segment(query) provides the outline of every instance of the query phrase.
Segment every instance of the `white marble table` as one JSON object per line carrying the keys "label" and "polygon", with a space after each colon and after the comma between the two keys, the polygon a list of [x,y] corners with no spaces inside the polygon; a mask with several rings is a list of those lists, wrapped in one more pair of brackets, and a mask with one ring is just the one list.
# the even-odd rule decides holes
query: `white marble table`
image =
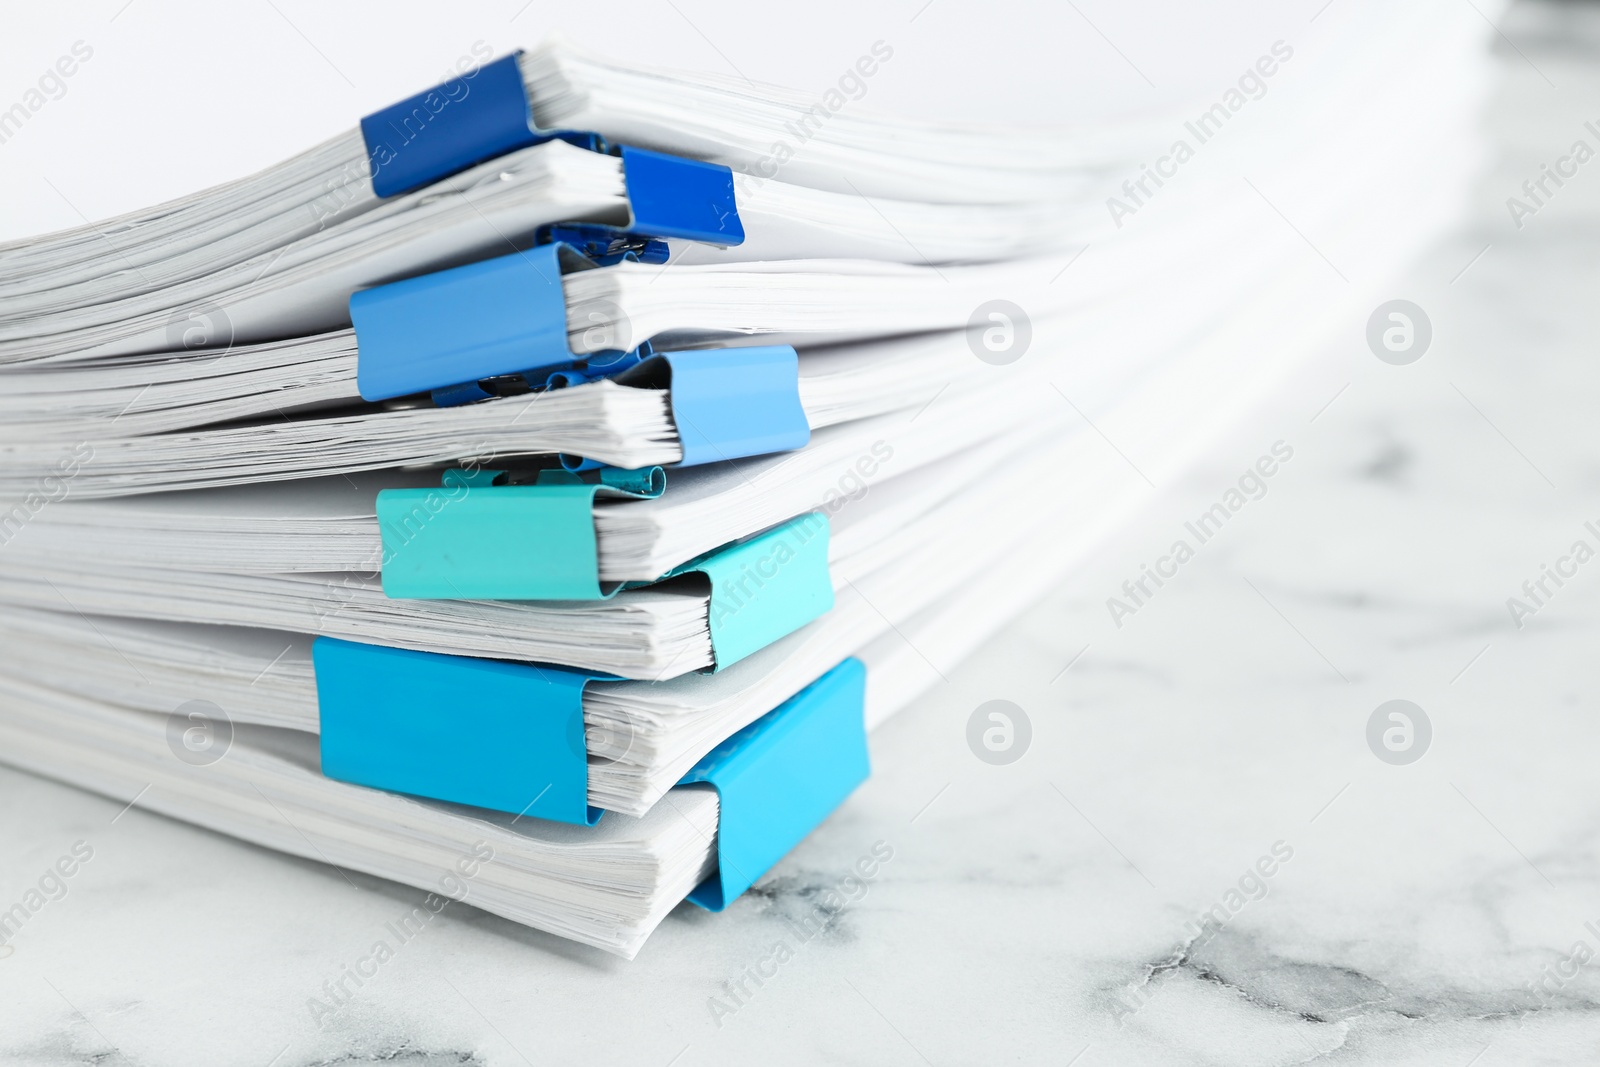
{"label": "white marble table", "polygon": [[[0,770],[0,909],[20,898],[64,856],[93,850],[0,958],[0,1060],[31,1065],[502,1064],[559,1062],[698,1063],[1352,1063],[1489,1065],[1593,1061],[1600,1033],[1600,803],[1594,641],[1600,624],[1600,561],[1582,564],[1519,629],[1506,603],[1600,524],[1600,364],[1596,360],[1600,171],[1585,170],[1518,232],[1503,201],[1575,138],[1600,85],[1600,21],[1567,8],[1519,11],[1489,119],[1497,152],[1471,216],[1393,291],[1427,309],[1435,334],[1426,357],[1406,367],[1378,362],[1354,320],[1276,401],[1159,494],[1128,532],[873,739],[875,777],[747,898],[720,917],[681,907],[630,964],[462,907],[446,911],[320,1023],[309,1006],[419,893],[253,847],[24,774]],[[1269,488],[1119,629],[1104,602],[1280,438],[1295,450]],[[968,714],[988,699],[1014,700],[1033,721],[1031,750],[1008,767],[979,762],[964,741]],[[1379,760],[1367,743],[1368,717],[1391,698],[1420,705],[1433,728],[1426,754],[1403,766]],[[853,866],[876,845],[893,855],[842,909],[826,906]]]}

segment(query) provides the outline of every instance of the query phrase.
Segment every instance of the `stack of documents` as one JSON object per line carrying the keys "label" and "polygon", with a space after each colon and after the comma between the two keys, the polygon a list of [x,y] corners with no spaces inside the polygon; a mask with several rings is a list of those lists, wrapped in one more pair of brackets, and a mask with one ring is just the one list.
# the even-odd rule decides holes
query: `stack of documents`
{"label": "stack of documents", "polygon": [[[359,128],[259,174],[103,223],[0,247],[0,760],[243,839],[430,890],[475,855],[458,900],[629,958],[682,902],[725,909],[849,797],[869,773],[868,735],[1063,576],[1348,315],[1354,287],[1303,235],[1339,233],[1365,280],[1388,278],[1446,222],[1471,178],[1479,30],[1376,7],[1362,32],[1329,30],[1314,55],[1264,40],[1251,97],[1232,87],[1174,113],[1061,132],[912,124],[848,110],[818,118],[790,159],[771,160],[772,135],[815,104],[783,90],[611,64],[560,45],[512,54],[362,119]],[[1292,192],[1293,224],[1262,199],[1267,185]]]}

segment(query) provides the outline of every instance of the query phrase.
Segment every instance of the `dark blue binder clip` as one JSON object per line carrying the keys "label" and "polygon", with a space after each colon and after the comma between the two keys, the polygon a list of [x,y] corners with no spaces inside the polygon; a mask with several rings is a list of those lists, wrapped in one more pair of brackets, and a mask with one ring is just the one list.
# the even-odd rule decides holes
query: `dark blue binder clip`
{"label": "dark blue binder clip", "polygon": [[408,192],[510,151],[557,139],[602,152],[605,142],[596,134],[581,131],[541,130],[532,127],[530,105],[518,61],[519,51],[365,116],[360,124],[369,159],[371,179],[377,196],[387,198]]}

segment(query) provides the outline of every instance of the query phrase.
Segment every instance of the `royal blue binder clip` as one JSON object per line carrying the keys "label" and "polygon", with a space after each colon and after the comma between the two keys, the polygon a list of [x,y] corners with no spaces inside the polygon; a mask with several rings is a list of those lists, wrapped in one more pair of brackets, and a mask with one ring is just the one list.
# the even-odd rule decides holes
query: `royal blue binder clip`
{"label": "royal blue binder clip", "polygon": [[518,62],[517,52],[363,117],[360,126],[367,151],[374,192],[385,199],[419,188],[496,156],[562,136],[560,131],[535,131],[530,122],[531,111]]}
{"label": "royal blue binder clip", "polygon": [[[614,152],[602,136],[588,131],[542,130],[532,125],[532,109],[520,69],[519,51],[376,112],[360,120],[375,193],[384,198],[406,193],[508,152],[557,139],[597,152]],[[744,240],[729,168],[623,145],[614,150],[621,158],[632,219],[623,232],[654,238],[678,238],[735,246]]]}

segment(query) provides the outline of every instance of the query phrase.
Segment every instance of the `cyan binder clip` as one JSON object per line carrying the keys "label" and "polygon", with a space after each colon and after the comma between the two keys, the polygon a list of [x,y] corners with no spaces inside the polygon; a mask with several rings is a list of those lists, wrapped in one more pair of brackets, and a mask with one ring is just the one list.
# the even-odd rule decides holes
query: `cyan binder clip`
{"label": "cyan binder clip", "polygon": [[[519,51],[364,117],[360,122],[375,193],[385,198],[408,192],[500,155],[556,138],[598,152],[612,152],[603,138],[593,132],[537,129],[532,124],[532,110],[518,62]],[[678,238],[735,246],[745,239],[735,200],[730,168],[626,146],[616,150],[621,157],[631,217],[627,228],[613,231],[655,238]]]}
{"label": "cyan binder clip", "polygon": [[708,586],[708,622],[713,658],[712,671],[719,671],[791,633],[832,609],[834,602],[832,578],[828,566],[829,523],[824,513],[814,512],[795,518],[757,536],[712,551],[671,571],[662,580],[704,581]]}
{"label": "cyan binder clip", "polygon": [[[604,812],[588,804],[588,748],[582,709],[584,687],[607,676],[536,665],[421,652],[320,637],[312,643],[320,717],[321,768],[326,777],[374,788],[577,825],[594,826]],[[719,791],[718,873],[696,890],[692,900],[720,911],[826,817],[869,774],[863,710],[865,668],[849,658],[763,718],[730,737],[692,769],[680,784],[709,783]]]}
{"label": "cyan binder clip", "polygon": [[588,805],[587,744],[583,719],[583,691],[588,683],[608,676],[559,668],[428,653],[319,637],[312,644],[319,707],[321,763],[324,776],[360,785],[563,822],[594,826],[603,811]]}
{"label": "cyan binder clip", "polygon": [[718,791],[717,871],[689,894],[689,900],[712,912],[722,911],[831,814],[870,774],[864,715],[865,666],[850,657],[772,712],[727,739],[698,763],[678,784],[708,783]]}
{"label": "cyan binder clip", "polygon": [[[504,472],[447,472],[444,489],[380,490],[377,511],[383,545],[382,581],[385,594],[394,599],[590,600],[605,599],[626,587],[651,583],[601,582],[593,514],[595,499],[648,498],[659,495],[665,484],[660,467],[634,472],[605,468],[590,472],[540,471],[532,485],[495,484]],[[814,511],[750,538],[722,547],[673,569],[658,580],[705,583],[714,670],[721,670],[826,613],[834,605],[833,587],[828,565],[829,524],[824,514]]]}

